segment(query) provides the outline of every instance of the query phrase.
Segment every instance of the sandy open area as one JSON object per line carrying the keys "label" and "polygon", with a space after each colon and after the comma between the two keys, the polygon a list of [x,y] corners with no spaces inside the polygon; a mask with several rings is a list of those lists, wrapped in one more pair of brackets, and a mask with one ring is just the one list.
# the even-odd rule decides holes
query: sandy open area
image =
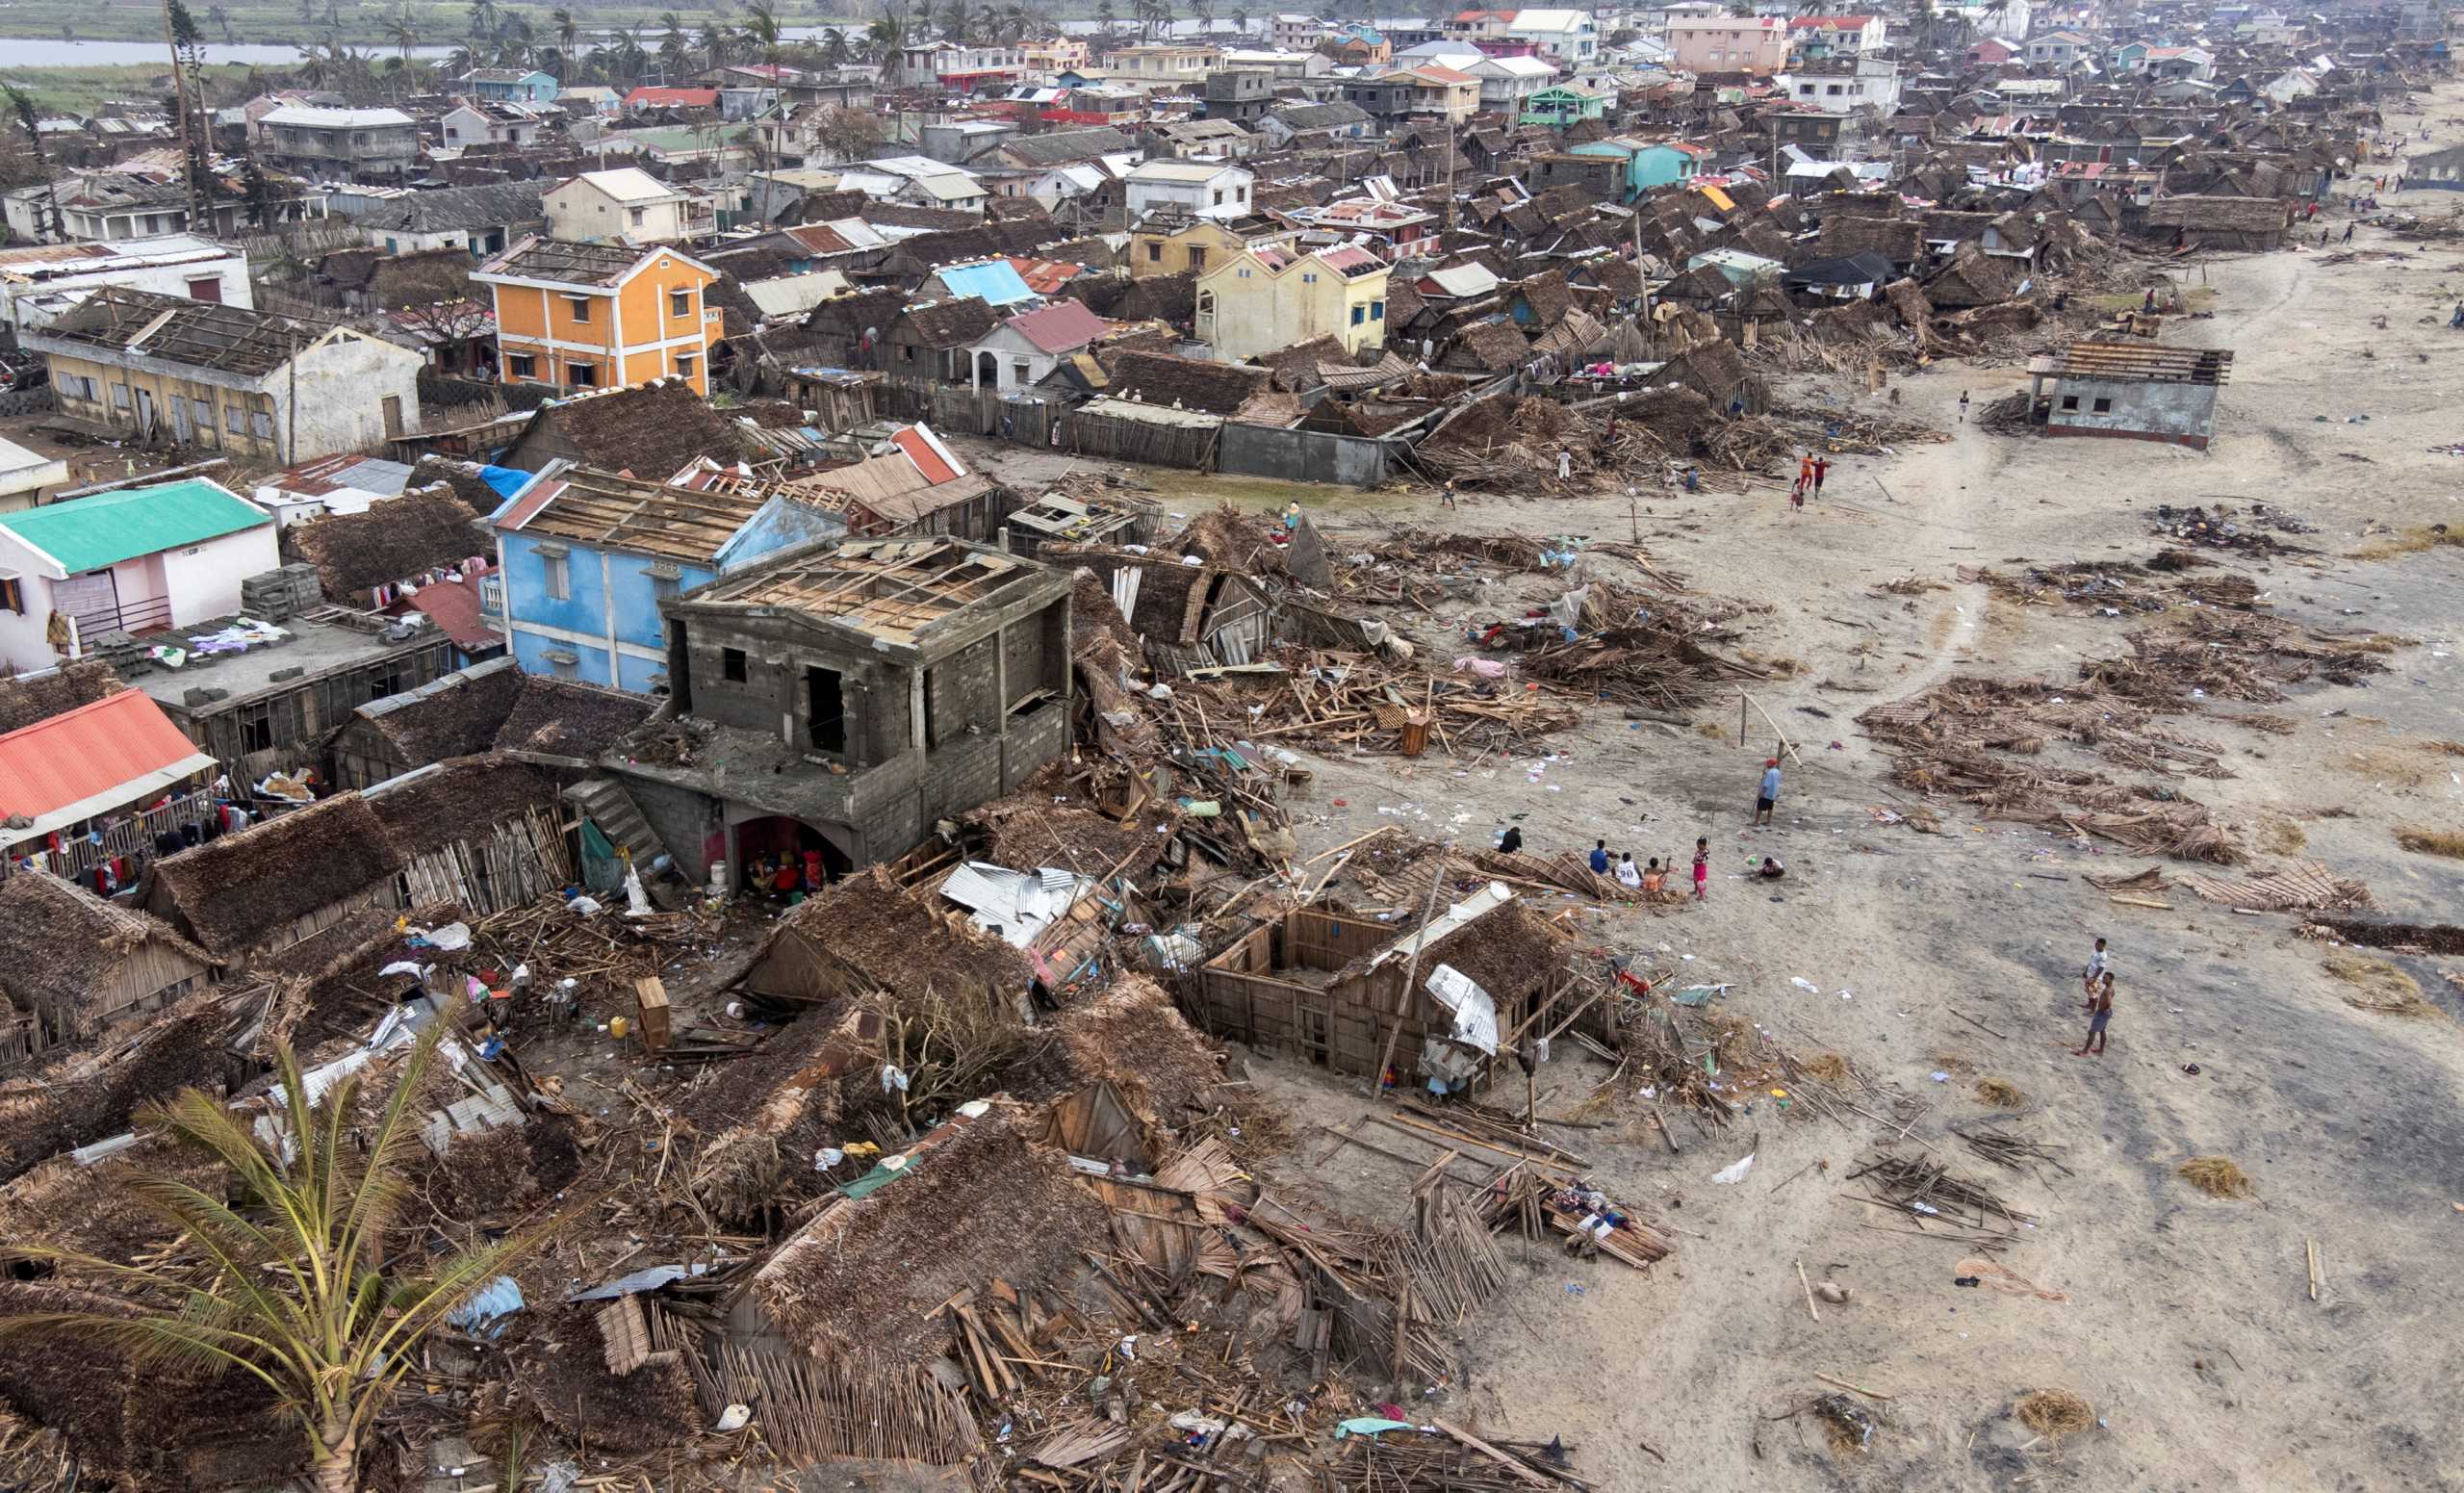
{"label": "sandy open area", "polygon": [[[2464,829],[2464,760],[2423,746],[2464,737],[2464,548],[2350,557],[2402,528],[2463,522],[2464,458],[2428,450],[2464,438],[2464,335],[2444,325],[2464,289],[2464,252],[2361,228],[2344,264],[2315,246],[2164,267],[2213,296],[2213,318],[2172,322],[2162,340],[2235,351],[2212,449],[1989,434],[1957,417],[2024,385],[2023,364],[1938,367],[1894,384],[1897,416],[1938,423],[1953,440],[1835,464],[1821,502],[1797,516],[1775,486],[1730,494],[1555,502],[1474,497],[1445,522],[1465,530],[1640,540],[1699,592],[1770,605],[1736,624],[1754,654],[1801,665],[1753,692],[1797,744],[1773,831],[1745,828],[1771,729],[1713,708],[1724,740],[1595,708],[1533,783],[1530,761],[1317,758],[1315,792],[1295,806],[1305,857],[1390,822],[1481,848],[1511,820],[1534,850],[1715,851],[1708,903],[1597,916],[1589,940],[1729,989],[1719,1009],[1765,1027],[1801,1057],[1835,1051],[1922,1113],[1843,1128],[1760,1101],[1722,1133],[1678,1120],[1671,1156],[1630,1092],[1606,1106],[1607,1130],[1548,1132],[1680,1239],[1679,1255],[1648,1274],[1508,1243],[1520,1282],[1476,1324],[1473,1382],[1448,1399],[1494,1435],[1568,1441],[1596,1488],[2447,1488],[2464,1477],[2464,1435],[2451,1413],[2452,1265],[2464,1241],[2464,1048],[2455,1027],[2464,960],[2395,956],[2439,1011],[2415,1019],[2355,1009],[2292,914],[2245,915],[2174,888],[2160,909],[2115,903],[2084,880],[2161,862],[1941,803],[1943,836],[1877,822],[1873,811],[1911,803],[1854,717],[1955,676],[2075,681],[2080,660],[2125,654],[2124,631],[2171,620],[2013,603],[1957,569],[2152,556],[2155,505],[2272,503],[2316,528],[2282,539],[2313,553],[2217,559],[2255,580],[2270,609],[2320,632],[2405,638],[2366,688],[2304,682],[2270,709],[2298,722],[2290,735],[2184,718],[2221,746],[2230,778],[2176,780],[2254,851],[2236,875],[2312,861],[2369,885],[2380,913],[2406,922],[2459,922],[2464,862],[2400,849],[2395,826]],[[1942,1160],[2041,1220],[1999,1262],[2062,1300],[1955,1286],[1964,1250],[1868,1203],[1846,1176],[1895,1136],[1894,1153]],[[2010,1128],[2057,1149],[2063,1171],[2003,1171],[1967,1153],[1947,1127],[1988,1115],[1972,1085],[1997,1077],[2025,1097]],[[1411,1170],[1309,1131],[1294,1160],[1358,1207],[1400,1206]],[[1277,1057],[1252,1067],[1305,1120],[1347,1125],[1369,1108],[1360,1086]],[[1429,499],[1325,492],[1314,515],[1338,542],[1365,543],[1393,522],[1441,522]],[[2096,935],[2112,940],[2119,998],[2106,1055],[2081,1059],[2080,970]],[[1874,1392],[1869,1449],[1837,1450],[1807,1407],[1831,1375]],[[2055,1443],[2012,1417],[2015,1398],[2045,1386],[2085,1397],[2100,1426]],[[1607,1075],[1606,1065],[1562,1045],[1541,1077],[1541,1112],[1564,1115]],[[2252,1199],[2210,1198],[2174,1174],[2198,1155],[2230,1156],[2256,1183]],[[1443,605],[1447,618],[1554,594],[1561,582],[1527,576],[1484,606]],[[1853,1293],[1811,1321],[1797,1268]],[[1444,620],[1409,626],[1423,657],[1451,657]],[[1777,887],[1741,879],[1764,852],[1789,865]],[[1871,589],[1899,576],[1942,583],[1912,597]],[[2451,194],[2408,192],[2398,203],[2443,216]],[[1758,1159],[1741,1186],[1708,1179],[1752,1150]],[[2325,1285],[2312,1300],[2306,1242],[2318,1243]],[[1176,510],[1207,501],[1196,484],[1163,493]],[[1844,398],[1834,381],[1791,399]]]}

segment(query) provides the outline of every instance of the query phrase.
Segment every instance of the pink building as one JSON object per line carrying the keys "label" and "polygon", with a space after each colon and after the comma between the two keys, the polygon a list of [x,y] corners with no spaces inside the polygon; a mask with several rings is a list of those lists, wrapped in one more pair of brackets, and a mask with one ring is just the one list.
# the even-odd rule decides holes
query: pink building
{"label": "pink building", "polygon": [[1713,16],[1671,19],[1668,34],[1674,66],[1694,73],[1753,73],[1766,75],[1783,69],[1786,63],[1789,47],[1786,18],[1779,16]]}

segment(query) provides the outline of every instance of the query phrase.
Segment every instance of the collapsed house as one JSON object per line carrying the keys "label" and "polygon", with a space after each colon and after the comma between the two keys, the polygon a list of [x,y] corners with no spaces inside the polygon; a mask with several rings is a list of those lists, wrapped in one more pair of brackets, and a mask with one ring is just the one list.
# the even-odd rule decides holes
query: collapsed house
{"label": "collapsed house", "polygon": [[115,1021],[157,1010],[213,979],[221,963],[155,916],[104,899],[81,887],[38,871],[0,879],[0,1064],[31,1057],[53,1043],[96,1036]]}
{"label": "collapsed house", "polygon": [[1010,791],[1068,748],[1069,579],[1060,571],[982,546],[934,538],[805,547],[732,574],[665,604],[673,712],[600,759],[603,782],[636,808],[679,867],[698,881],[716,862],[741,868],[750,857],[817,857],[832,877],[905,853],[937,822]]}
{"label": "collapsed house", "polygon": [[2029,360],[2029,413],[2047,435],[2100,436],[2159,441],[2205,450],[2212,437],[2218,393],[2228,377],[2233,355],[2229,350],[2153,346],[2144,343],[2078,341],[2061,351]]}
{"label": "collapsed house", "polygon": [[1449,1086],[1485,1087],[1499,1054],[1550,1011],[1569,985],[1561,941],[1501,883],[1493,884],[1443,911],[1417,931],[1398,936],[1394,925],[1306,908],[1293,910],[1236,938],[1195,972],[1194,1012],[1203,1029],[1350,1074],[1373,1074],[1390,1062],[1402,1073],[1418,1069]]}

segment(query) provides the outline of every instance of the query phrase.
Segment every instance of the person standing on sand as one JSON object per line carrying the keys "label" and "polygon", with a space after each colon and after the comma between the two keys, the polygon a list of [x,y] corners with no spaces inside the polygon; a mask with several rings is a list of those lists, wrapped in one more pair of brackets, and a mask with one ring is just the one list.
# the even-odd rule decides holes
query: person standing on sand
{"label": "person standing on sand", "polygon": [[1816,498],[1820,496],[1830,464],[1827,457],[1817,457],[1812,464],[1812,493]]}
{"label": "person standing on sand", "polygon": [[1969,411],[1970,396],[1968,390],[1963,390],[1959,402],[1959,417],[1960,423],[1965,423]]}
{"label": "person standing on sand", "polygon": [[2083,1008],[2091,1017],[2087,1039],[2071,1055],[2078,1056],[2090,1055],[2092,1046],[2094,1055],[2102,1056],[2106,1050],[2107,1031],[2114,1003],[2114,976],[2109,969],[2101,974]]}
{"label": "person standing on sand", "polygon": [[1767,759],[1759,781],[1755,814],[1751,822],[1754,828],[1770,824],[1782,777],[1779,758]]}
{"label": "person standing on sand", "polygon": [[1694,893],[1697,900],[1707,900],[1709,872],[1709,855],[1707,837],[1699,837],[1692,862]]}
{"label": "person standing on sand", "polygon": [[2347,244],[2352,242],[2355,224],[2348,222],[2341,242]]}
{"label": "person standing on sand", "polygon": [[2110,959],[2107,939],[2099,937],[2094,941],[2094,947],[2083,972],[2083,984],[2088,993],[2092,996],[2100,978],[2110,970]]}

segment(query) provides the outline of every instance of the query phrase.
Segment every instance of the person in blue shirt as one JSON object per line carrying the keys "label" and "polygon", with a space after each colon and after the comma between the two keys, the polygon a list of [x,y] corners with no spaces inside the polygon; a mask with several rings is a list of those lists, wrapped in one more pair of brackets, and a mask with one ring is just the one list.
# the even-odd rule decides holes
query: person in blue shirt
{"label": "person in blue shirt", "polygon": [[1767,759],[1759,784],[1754,825],[1759,827],[1771,823],[1781,781],[1780,760],[1776,758]]}
{"label": "person in blue shirt", "polygon": [[1589,860],[1590,868],[1595,874],[1605,875],[1610,871],[1611,862],[1604,839],[1597,840],[1594,851],[1590,853]]}

